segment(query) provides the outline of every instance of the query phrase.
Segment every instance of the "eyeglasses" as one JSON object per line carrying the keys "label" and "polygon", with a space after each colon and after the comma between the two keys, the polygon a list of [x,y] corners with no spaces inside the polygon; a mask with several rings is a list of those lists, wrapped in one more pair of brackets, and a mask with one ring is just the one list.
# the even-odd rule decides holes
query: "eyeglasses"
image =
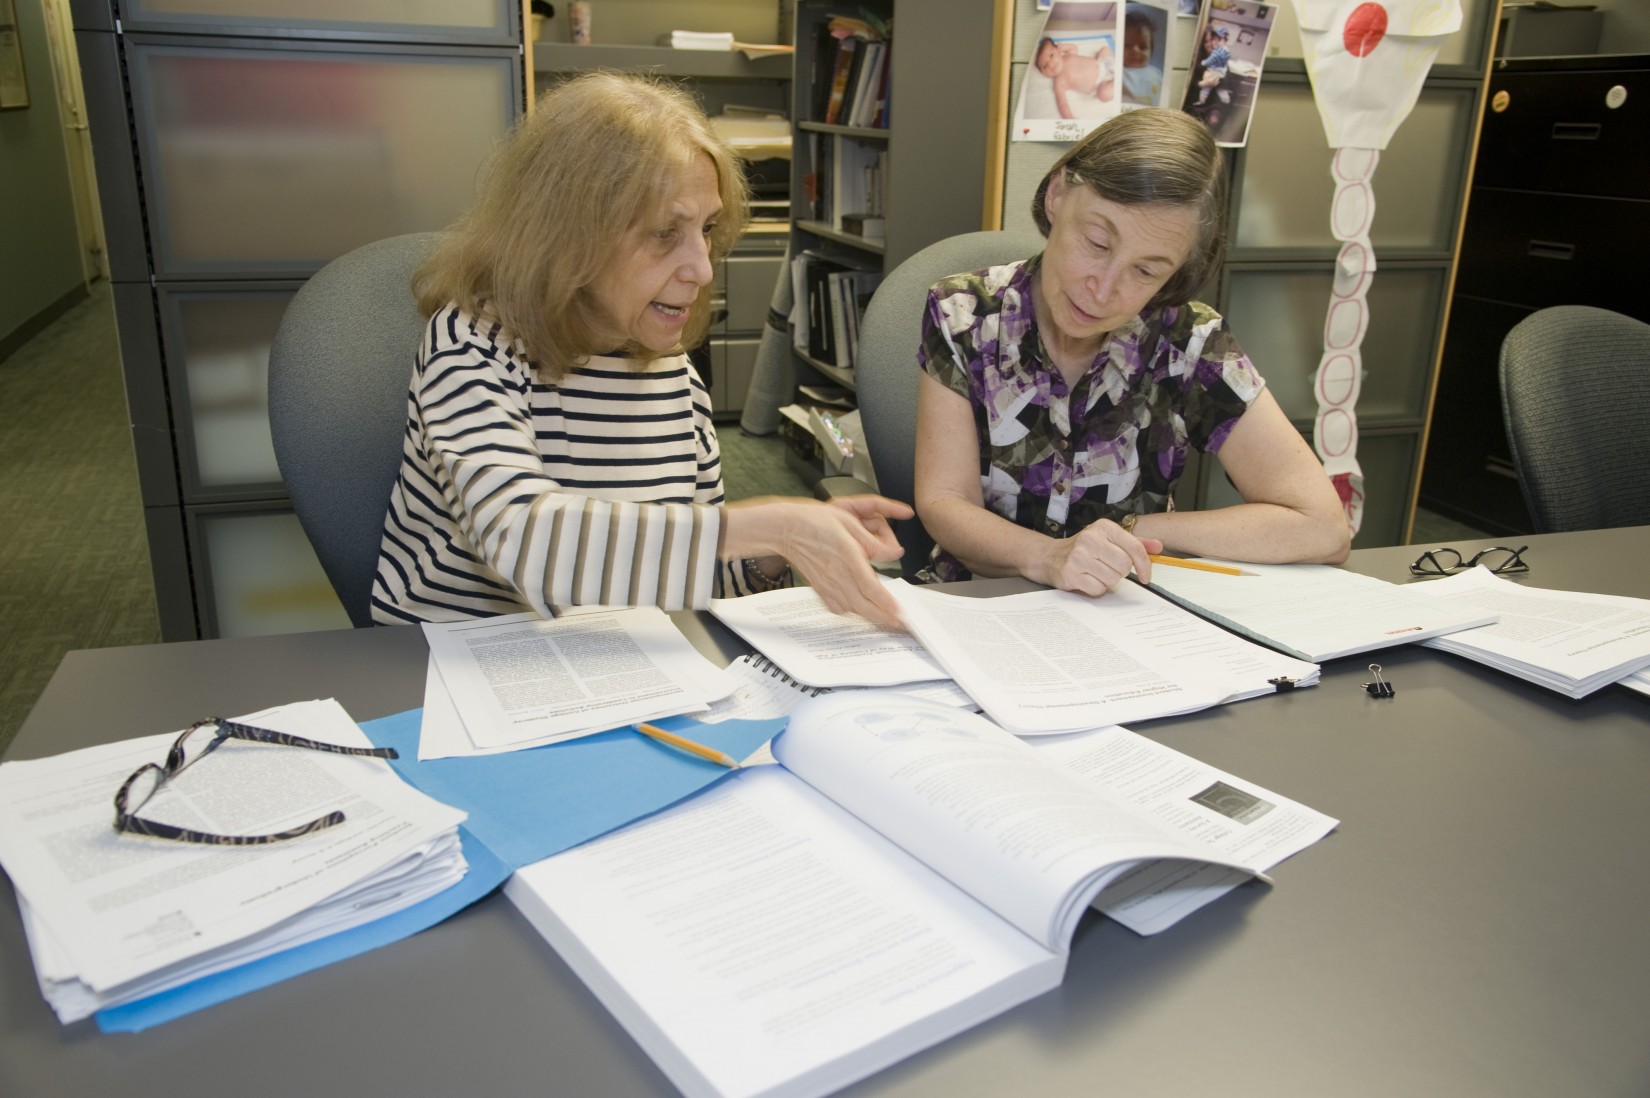
{"label": "eyeglasses", "polygon": [[1457,549],[1446,547],[1427,551],[1410,565],[1410,573],[1419,576],[1438,576],[1469,569],[1482,565],[1495,574],[1519,573],[1529,571],[1529,566],[1520,556],[1529,546],[1516,548],[1496,546],[1484,549],[1465,560]]}
{"label": "eyeglasses", "polygon": [[114,797],[114,830],[156,838],[214,845],[260,845],[292,839],[340,824],[345,820],[344,812],[336,810],[301,826],[271,834],[247,836],[218,835],[140,818],[137,814],[163,784],[231,739],[316,750],[336,754],[391,759],[399,758],[394,748],[358,748],[335,745],[213,717],[195,722],[182,732],[172,746],[163,764],[147,763],[126,779]]}

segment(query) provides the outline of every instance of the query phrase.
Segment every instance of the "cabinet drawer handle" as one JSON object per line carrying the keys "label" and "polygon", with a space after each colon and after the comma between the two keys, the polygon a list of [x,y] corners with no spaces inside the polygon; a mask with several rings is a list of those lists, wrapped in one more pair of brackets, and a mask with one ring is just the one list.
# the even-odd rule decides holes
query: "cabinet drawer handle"
{"label": "cabinet drawer handle", "polygon": [[1598,123],[1566,123],[1560,122],[1553,125],[1551,137],[1555,140],[1596,140],[1601,136],[1602,126]]}
{"label": "cabinet drawer handle", "polygon": [[1575,245],[1564,243],[1536,240],[1530,240],[1527,247],[1527,254],[1532,257],[1549,259],[1566,260],[1573,259],[1575,252]]}

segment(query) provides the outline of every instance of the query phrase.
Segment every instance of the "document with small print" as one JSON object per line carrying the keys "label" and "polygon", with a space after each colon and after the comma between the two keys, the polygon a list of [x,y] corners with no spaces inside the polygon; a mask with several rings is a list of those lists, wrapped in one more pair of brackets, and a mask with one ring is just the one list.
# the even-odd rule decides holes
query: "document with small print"
{"label": "document with small print", "polygon": [[[250,846],[201,845],[118,832],[112,827],[114,793],[134,769],[163,760],[179,732],[171,732],[0,766],[0,862],[20,893],[41,989],[65,1022],[402,910],[455,883],[466,871],[456,829],[466,816],[404,783],[385,761],[231,739],[165,783],[143,808],[144,817],[222,835],[254,835],[279,831],[341,809],[344,822],[290,841]],[[335,701],[296,703],[238,718],[253,725],[343,746],[370,747],[368,739]]]}
{"label": "document with small print", "polygon": [[[834,693],[803,702],[772,746],[780,765],[745,769],[666,812],[519,871],[504,887],[507,895],[689,1098],[810,1098],[827,1094],[1059,985],[1076,923],[1111,883],[1142,876],[1113,906],[1142,934],[1163,930],[1229,887],[1228,878],[1198,882],[1205,894],[1189,899],[1184,868],[1216,865],[1244,880],[1318,839],[1335,821],[1171,752],[1151,751],[1124,729],[1102,730],[1104,740],[1052,752],[1036,749],[976,714],[879,690]],[[1081,770],[1098,752],[1142,780],[1102,782]],[[1265,840],[1233,838],[1234,832],[1256,836],[1291,814],[1300,822]]]}
{"label": "document with small print", "polygon": [[[808,587],[798,587],[727,599],[712,599],[710,612],[798,682],[811,687],[877,687],[946,679],[950,677],[918,640],[902,630],[883,627],[857,615],[838,615],[827,609],[817,592]],[[902,581],[887,581],[890,587],[904,586]]]}
{"label": "document with small print", "polygon": [[1129,582],[1099,598],[1050,589],[988,598],[972,598],[899,583],[892,587],[912,632],[991,718],[1010,731],[1025,735],[1058,733],[1185,713],[1249,697],[1316,684],[1320,668],[1238,637]]}
{"label": "document with small print", "polygon": [[1650,600],[1528,587],[1479,567],[1445,578],[1413,585],[1437,604],[1496,614],[1496,623],[1423,642],[1428,646],[1468,658],[1576,699],[1650,667]]}
{"label": "document with small print", "polygon": [[541,746],[665,716],[704,711],[710,701],[728,694],[733,686],[696,651],[663,611],[650,607],[591,610],[546,621],[530,613],[423,626],[431,653],[432,677],[427,699],[437,677],[449,696],[471,746],[468,750],[447,724],[431,727],[432,747],[420,747],[421,759]]}

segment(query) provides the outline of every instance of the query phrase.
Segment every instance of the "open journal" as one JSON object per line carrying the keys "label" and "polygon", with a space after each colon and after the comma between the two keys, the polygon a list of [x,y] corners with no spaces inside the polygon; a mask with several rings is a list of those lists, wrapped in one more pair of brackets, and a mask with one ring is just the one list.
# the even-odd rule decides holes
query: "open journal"
{"label": "open journal", "polygon": [[[792,1098],[829,1093],[1060,984],[1074,927],[1092,902],[1150,915],[1135,926],[1158,931],[1239,882],[1323,837],[1336,821],[1117,728],[1098,730],[1094,744],[1073,741],[1063,757],[1024,743],[981,717],[939,704],[867,691],[823,696],[800,705],[773,749],[782,766],[749,767],[665,813],[518,871],[505,891],[676,1085],[690,1096]],[[1223,886],[1200,875],[1213,867]]]}

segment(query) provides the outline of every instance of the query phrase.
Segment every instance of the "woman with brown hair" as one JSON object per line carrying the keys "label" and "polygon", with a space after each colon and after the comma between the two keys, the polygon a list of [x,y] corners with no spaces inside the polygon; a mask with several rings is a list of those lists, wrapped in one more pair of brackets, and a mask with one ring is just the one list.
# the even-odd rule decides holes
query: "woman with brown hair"
{"label": "woman with brown hair", "polygon": [[712,269],[738,238],[745,219],[746,188],[739,165],[690,97],[665,83],[613,73],[593,73],[567,82],[545,96],[492,163],[477,202],[414,279],[421,309],[430,316],[410,387],[402,471],[392,492],[373,595],[374,617],[383,622],[459,619],[583,604],[702,607],[709,598],[784,585],[794,564],[833,609],[893,624],[898,611],[868,563],[900,554],[886,518],[910,516],[909,507],[873,495],[830,504],[799,498],[723,502],[718,446],[705,390],[684,353],[706,335]]}
{"label": "woman with brown hair", "polygon": [[[1100,596],[1131,572],[1149,581],[1149,554],[1161,551],[1261,562],[1339,562],[1348,554],[1350,537],[1337,494],[1306,442],[1292,426],[1218,313],[1191,297],[1219,267],[1225,245],[1226,169],[1207,129],[1179,111],[1141,108],[1107,122],[1061,156],[1037,189],[1031,209],[1047,247],[1032,259],[942,280],[929,294],[921,347],[915,502],[925,527],[938,544],[925,576],[944,580],[1017,574],[1057,588]],[[1174,511],[1172,495],[1192,446],[1216,456],[1245,502],[1205,512]]]}

